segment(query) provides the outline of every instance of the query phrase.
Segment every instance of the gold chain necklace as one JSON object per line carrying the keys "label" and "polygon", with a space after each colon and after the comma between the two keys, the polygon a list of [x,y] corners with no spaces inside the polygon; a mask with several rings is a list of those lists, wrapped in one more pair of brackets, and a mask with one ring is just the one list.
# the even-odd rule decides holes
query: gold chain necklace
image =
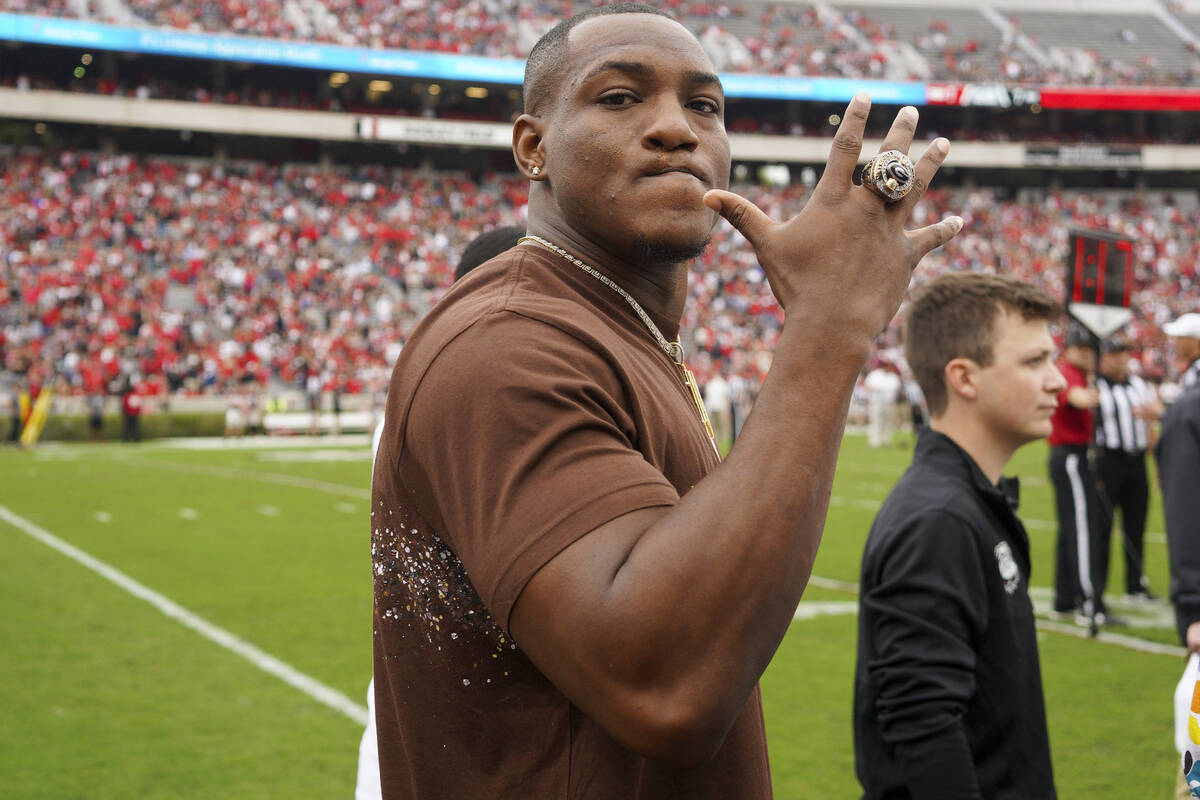
{"label": "gold chain necklace", "polygon": [[654,337],[659,345],[678,368],[712,446],[719,460],[720,456],[713,429],[694,375],[685,363],[683,346],[678,338],[673,342],[668,341],[641,305],[625,290],[610,278],[558,246],[539,236],[528,234],[518,240],[518,244],[529,242],[537,244],[561,256],[621,295],[629,304]]}

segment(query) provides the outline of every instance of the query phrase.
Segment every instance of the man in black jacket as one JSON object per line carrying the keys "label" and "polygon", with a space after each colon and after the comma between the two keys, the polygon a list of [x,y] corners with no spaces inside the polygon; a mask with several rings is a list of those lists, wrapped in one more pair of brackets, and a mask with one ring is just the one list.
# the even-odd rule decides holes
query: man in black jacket
{"label": "man in black jacket", "polygon": [[1044,291],[1007,277],[965,273],[942,276],[924,289],[906,313],[905,353],[931,409],[931,427],[920,432],[913,463],[881,508],[868,537],[862,566],[854,720],[856,767],[866,800],[913,798],[971,798],[1043,800],[1055,797],[1032,606],[1027,593],[1030,565],[1028,538],[1016,514],[1016,483],[1000,476],[1017,447],[1047,435],[1064,379],[1053,364],[1054,345],[1047,324],[1061,309]]}
{"label": "man in black jacket", "polygon": [[[1200,652],[1200,382],[1194,382],[1169,406],[1162,419],[1161,436],[1155,450],[1163,499],[1171,575],[1170,596],[1175,606],[1178,631],[1182,642],[1191,652]],[[1166,330],[1176,336],[1186,336],[1192,331],[1180,332],[1179,320]],[[1200,315],[1188,314],[1183,317],[1195,317],[1195,335],[1200,340]],[[1192,360],[1189,364],[1190,371],[1200,360]]]}

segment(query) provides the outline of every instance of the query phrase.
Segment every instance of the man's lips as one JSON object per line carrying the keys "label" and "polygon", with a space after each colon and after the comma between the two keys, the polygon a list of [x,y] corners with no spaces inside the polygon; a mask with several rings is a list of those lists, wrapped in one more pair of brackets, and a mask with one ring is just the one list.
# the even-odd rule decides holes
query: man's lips
{"label": "man's lips", "polygon": [[702,175],[688,167],[680,166],[675,167],[655,168],[646,172],[646,177],[656,177],[678,173],[691,176],[707,186],[709,183]]}

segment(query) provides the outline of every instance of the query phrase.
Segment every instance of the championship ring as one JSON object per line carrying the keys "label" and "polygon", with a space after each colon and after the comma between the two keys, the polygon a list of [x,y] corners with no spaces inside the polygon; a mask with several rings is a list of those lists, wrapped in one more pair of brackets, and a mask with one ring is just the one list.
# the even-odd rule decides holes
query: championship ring
{"label": "championship ring", "polygon": [[862,185],[866,187],[889,203],[898,201],[907,195],[914,185],[915,171],[914,165],[907,155],[897,150],[890,150],[878,154],[864,164],[859,173]]}

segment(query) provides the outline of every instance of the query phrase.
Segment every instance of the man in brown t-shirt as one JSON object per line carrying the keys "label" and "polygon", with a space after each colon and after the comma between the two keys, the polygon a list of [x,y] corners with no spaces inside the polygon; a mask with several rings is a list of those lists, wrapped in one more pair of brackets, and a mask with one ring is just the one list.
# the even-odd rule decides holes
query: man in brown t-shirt
{"label": "man in brown t-shirt", "polygon": [[[956,217],[910,233],[903,226],[949,147],[939,139],[916,164],[916,189],[893,204],[851,181],[870,103],[864,95],[851,101],[823,179],[802,214],[781,225],[726,189],[730,164],[720,83],[703,49],[686,29],[653,8],[612,6],[591,10],[556,27],[535,46],[526,68],[525,112],[514,125],[514,157],[531,184],[527,241],[456,283],[406,344],[393,375],[373,480],[372,547],[375,582],[375,681],[382,788],[386,798],[767,798],[771,790],[757,681],[791,620],[815,559],[850,393],[873,340],[894,313],[917,260],[959,230]],[[690,263],[702,250],[719,212],[749,240],[789,317],[757,405],[725,463],[721,465],[676,341]],[[907,150],[915,132],[916,110],[904,109],[885,140],[884,150]]]}

